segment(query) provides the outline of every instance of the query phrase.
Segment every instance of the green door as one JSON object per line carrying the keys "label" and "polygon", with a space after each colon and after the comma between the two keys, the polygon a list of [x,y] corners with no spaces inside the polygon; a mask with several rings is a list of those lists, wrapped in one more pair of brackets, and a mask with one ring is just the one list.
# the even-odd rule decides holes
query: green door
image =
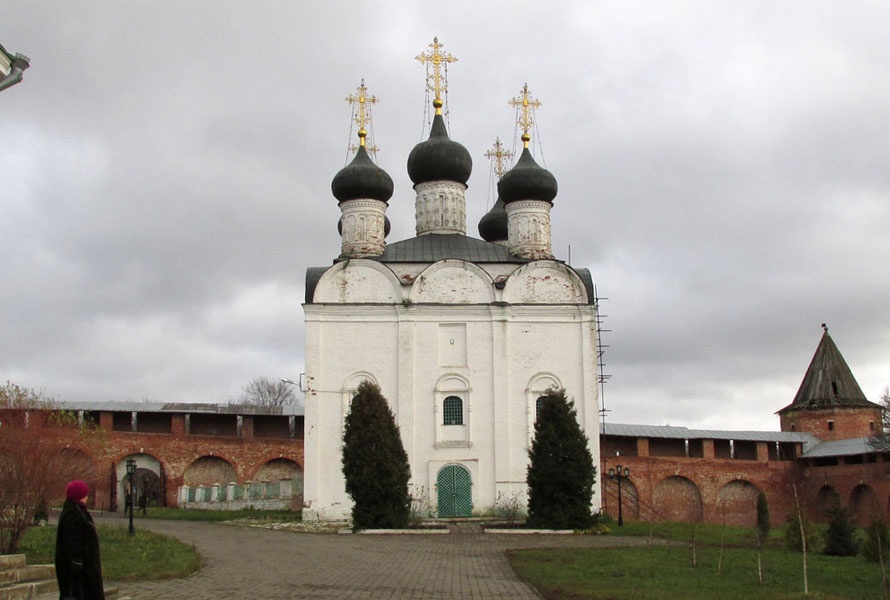
{"label": "green door", "polygon": [[440,470],[437,477],[438,501],[438,517],[470,517],[472,512],[471,479],[468,470],[459,465],[449,465]]}

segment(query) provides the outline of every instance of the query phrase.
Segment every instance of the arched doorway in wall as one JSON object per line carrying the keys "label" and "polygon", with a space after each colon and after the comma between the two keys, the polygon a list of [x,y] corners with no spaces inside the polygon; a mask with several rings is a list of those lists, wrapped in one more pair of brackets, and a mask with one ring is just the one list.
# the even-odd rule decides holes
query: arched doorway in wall
{"label": "arched doorway in wall", "polygon": [[672,476],[663,480],[656,486],[653,497],[653,502],[657,516],[662,519],[673,521],[701,522],[703,517],[701,492],[694,482],[685,477],[679,476]]}
{"label": "arched doorway in wall", "polygon": [[293,483],[293,487],[294,509],[302,507],[303,489],[303,471],[299,464],[291,459],[283,458],[275,458],[263,464],[257,471],[255,476],[255,480],[260,481],[279,481],[283,479],[290,479]]}
{"label": "arched doorway in wall", "polygon": [[817,495],[817,505],[821,518],[826,519],[831,511],[841,507],[841,500],[839,495],[835,489],[829,485],[824,485],[819,491]]}
{"label": "arched doorway in wall", "polygon": [[[141,507],[143,496],[147,506],[165,506],[163,495],[162,467],[160,461],[150,454],[141,453],[126,456],[120,459],[114,467],[113,473],[115,480],[113,488],[115,492],[114,510],[121,511],[126,511],[131,497],[136,508]],[[136,471],[133,477],[133,486],[131,491],[130,482],[126,468],[128,459],[136,460]]]}
{"label": "arched doorway in wall", "polygon": [[735,480],[724,485],[717,497],[716,515],[720,521],[732,526],[753,527],[756,523],[757,508],[756,510],[757,497],[760,491],[755,485],[745,480]]}
{"label": "arched doorway in wall", "polygon": [[852,490],[850,501],[850,511],[859,526],[867,526],[872,519],[876,516],[883,516],[881,513],[877,495],[873,489],[866,484],[859,484]]}
{"label": "arched doorway in wall", "polygon": [[469,472],[464,466],[453,464],[441,468],[437,475],[437,487],[438,517],[442,518],[455,517],[469,517],[472,513],[472,480]]}

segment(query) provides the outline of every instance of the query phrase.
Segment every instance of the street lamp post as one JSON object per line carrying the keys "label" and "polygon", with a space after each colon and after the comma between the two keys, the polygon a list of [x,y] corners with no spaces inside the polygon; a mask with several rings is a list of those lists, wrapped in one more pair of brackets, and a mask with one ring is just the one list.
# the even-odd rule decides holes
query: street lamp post
{"label": "street lamp post", "polygon": [[130,536],[134,536],[135,533],[133,521],[134,477],[136,470],[136,460],[131,458],[126,460],[126,468],[129,484],[128,496],[129,512],[129,525],[128,532]]}
{"label": "street lamp post", "polygon": [[618,489],[618,526],[623,526],[622,486],[622,480],[626,480],[629,479],[630,469],[626,467],[622,467],[621,465],[617,465],[617,467],[610,467],[609,474],[610,479],[617,481]]}

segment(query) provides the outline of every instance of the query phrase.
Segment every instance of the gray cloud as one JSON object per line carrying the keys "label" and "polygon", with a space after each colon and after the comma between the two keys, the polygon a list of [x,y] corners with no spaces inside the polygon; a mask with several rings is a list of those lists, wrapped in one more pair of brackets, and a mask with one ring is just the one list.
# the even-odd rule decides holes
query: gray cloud
{"label": "gray cloud", "polygon": [[867,395],[874,401],[890,380],[889,240],[890,204],[890,43],[886,38],[890,8],[880,3],[598,3],[453,3],[435,10],[424,3],[163,2],[26,4],[0,8],[0,42],[33,59],[23,83],[0,95],[4,112],[0,236],[2,332],[0,375],[70,400],[142,399],[225,402],[257,375],[295,378],[302,368],[302,283],[306,267],[328,264],[340,252],[330,180],[347,159],[351,111],[343,100],[363,79],[381,102],[373,108],[379,162],[395,180],[390,241],[413,236],[413,193],[404,162],[424,131],[423,69],[414,59],[436,35],[459,60],[449,68],[449,133],[469,149],[475,162],[467,200],[469,233],[494,199],[485,151],[498,135],[509,147],[514,143],[514,116],[507,102],[527,82],[540,101],[536,154],[560,181],[553,213],[554,247],[560,257],[592,270],[608,318],[606,404],[614,421],[736,428],[777,428],[774,412],[791,401],[826,321]]}

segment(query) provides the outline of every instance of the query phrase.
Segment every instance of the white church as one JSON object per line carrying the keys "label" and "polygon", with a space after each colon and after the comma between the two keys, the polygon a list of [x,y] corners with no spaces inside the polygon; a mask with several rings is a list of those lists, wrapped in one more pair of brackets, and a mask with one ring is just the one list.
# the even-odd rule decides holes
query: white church
{"label": "white church", "polygon": [[[478,224],[480,239],[467,235],[465,191],[473,167],[469,152],[449,138],[442,112],[440,63],[447,59],[436,39],[425,58],[433,67],[434,114],[429,139],[413,147],[406,164],[415,192],[416,237],[388,244],[387,205],[394,191],[392,179],[369,157],[364,126],[359,129],[360,144],[354,160],[335,175],[331,188],[340,208],[341,252],[331,266],[307,269],[305,303],[305,366],[306,370],[304,520],[348,519],[351,509],[341,469],[343,427],[353,394],[363,379],[377,384],[395,416],[410,463],[412,496],[424,495],[435,517],[458,517],[491,511],[499,495],[526,503],[526,472],[538,398],[551,388],[563,388],[575,404],[580,424],[587,434],[594,465],[599,465],[597,305],[590,271],[572,267],[552,256],[550,214],[557,192],[556,178],[533,159],[526,126],[521,157],[498,181],[498,201]],[[601,495],[596,481],[592,510],[599,511]]]}

